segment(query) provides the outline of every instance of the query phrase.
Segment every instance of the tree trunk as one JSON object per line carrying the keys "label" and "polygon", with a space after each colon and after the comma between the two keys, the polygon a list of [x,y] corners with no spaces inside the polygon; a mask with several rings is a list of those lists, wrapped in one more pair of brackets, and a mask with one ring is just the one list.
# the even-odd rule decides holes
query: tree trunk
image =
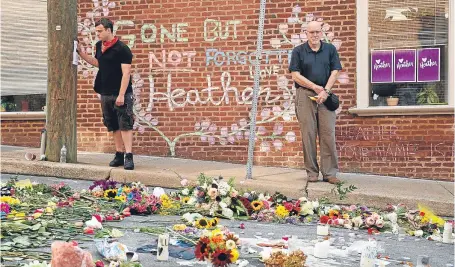
{"label": "tree trunk", "polygon": [[48,22],[48,78],[47,103],[47,125],[46,156],[47,160],[57,162],[60,160],[60,150],[64,144],[67,149],[67,162],[72,163],[77,162],[76,116],[76,95],[77,73],[77,66],[72,64],[73,58],[73,41],[77,39],[77,0],[47,0]]}

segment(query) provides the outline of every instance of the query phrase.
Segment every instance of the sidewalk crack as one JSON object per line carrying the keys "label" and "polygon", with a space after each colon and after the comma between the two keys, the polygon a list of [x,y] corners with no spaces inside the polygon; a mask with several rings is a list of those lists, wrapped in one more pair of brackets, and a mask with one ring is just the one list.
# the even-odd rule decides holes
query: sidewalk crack
{"label": "sidewalk crack", "polygon": [[439,185],[443,188],[453,196],[455,196],[453,193],[441,184],[438,182],[438,186]]}

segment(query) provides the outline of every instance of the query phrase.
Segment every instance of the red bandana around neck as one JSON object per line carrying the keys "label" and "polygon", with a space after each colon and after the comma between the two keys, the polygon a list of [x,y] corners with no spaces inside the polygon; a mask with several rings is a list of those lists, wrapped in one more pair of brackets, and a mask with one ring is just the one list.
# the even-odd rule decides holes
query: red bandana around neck
{"label": "red bandana around neck", "polygon": [[102,53],[103,53],[108,49],[114,45],[118,40],[118,37],[113,37],[115,38],[110,41],[104,41],[102,44]]}

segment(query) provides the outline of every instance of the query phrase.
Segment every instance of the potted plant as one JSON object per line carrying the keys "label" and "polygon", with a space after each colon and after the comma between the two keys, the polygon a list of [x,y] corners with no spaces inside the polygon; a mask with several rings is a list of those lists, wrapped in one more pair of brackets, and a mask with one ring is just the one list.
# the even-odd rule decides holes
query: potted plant
{"label": "potted plant", "polygon": [[438,95],[436,92],[436,84],[428,84],[424,86],[424,87],[417,95],[417,103],[421,105],[430,104],[439,104],[440,102],[440,100]]}
{"label": "potted plant", "polygon": [[391,96],[387,98],[387,102],[388,106],[397,106],[399,101],[399,98],[395,96],[391,95],[393,96]]}

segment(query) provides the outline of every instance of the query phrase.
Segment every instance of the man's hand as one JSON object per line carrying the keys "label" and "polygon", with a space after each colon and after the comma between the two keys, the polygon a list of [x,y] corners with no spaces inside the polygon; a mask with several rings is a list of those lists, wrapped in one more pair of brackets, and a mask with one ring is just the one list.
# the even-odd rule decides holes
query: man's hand
{"label": "man's hand", "polygon": [[124,95],[119,95],[116,100],[115,104],[120,107],[121,106],[125,105],[124,104]]}
{"label": "man's hand", "polygon": [[311,89],[314,91],[318,94],[322,91],[324,91],[324,87],[317,85],[316,85]]}
{"label": "man's hand", "polygon": [[319,104],[320,104],[324,103],[328,96],[328,95],[325,90],[322,90],[318,95],[318,99],[315,101]]}

